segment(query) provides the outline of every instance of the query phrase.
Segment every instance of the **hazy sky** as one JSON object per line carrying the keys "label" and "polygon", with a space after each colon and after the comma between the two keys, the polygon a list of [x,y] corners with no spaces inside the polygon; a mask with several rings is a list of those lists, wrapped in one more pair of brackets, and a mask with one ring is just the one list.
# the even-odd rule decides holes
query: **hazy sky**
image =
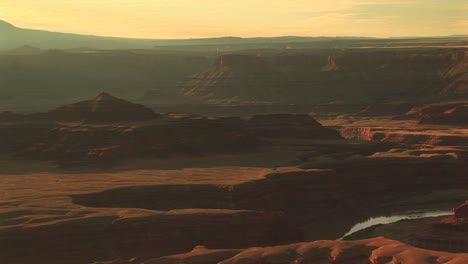
{"label": "hazy sky", "polygon": [[113,36],[149,38],[178,38],[228,36],[241,36],[245,37],[291,35],[315,36],[320,35],[335,36],[351,35],[356,36],[376,36],[380,37],[399,36],[468,34],[468,0],[253,0],[0,0],[0,19],[7,21],[19,27],[78,33]]}

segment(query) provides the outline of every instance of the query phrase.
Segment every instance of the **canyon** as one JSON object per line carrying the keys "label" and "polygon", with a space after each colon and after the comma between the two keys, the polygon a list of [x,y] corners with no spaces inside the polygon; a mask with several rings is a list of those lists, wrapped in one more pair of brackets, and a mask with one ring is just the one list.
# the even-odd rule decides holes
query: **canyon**
{"label": "canyon", "polygon": [[468,174],[468,106],[468,54],[464,37],[449,40],[326,40],[315,43],[289,42],[237,44],[232,43],[194,46],[173,45],[144,50],[134,49],[108,50],[86,47],[55,50],[26,46],[0,53],[0,103],[0,263],[89,264],[171,264],[363,263],[382,264],[392,263],[455,264],[468,262],[463,221],[448,216],[406,220],[371,227],[340,239],[356,224],[374,217],[420,212],[447,211],[466,201]]}

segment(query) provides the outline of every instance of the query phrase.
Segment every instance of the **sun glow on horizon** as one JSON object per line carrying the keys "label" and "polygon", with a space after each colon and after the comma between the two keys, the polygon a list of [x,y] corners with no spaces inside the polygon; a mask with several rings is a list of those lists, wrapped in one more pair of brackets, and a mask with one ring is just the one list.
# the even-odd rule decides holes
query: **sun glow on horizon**
{"label": "sun glow on horizon", "polygon": [[149,38],[188,38],[230,36],[251,37],[263,37],[289,35],[314,36],[358,36],[381,37],[406,36],[430,36],[468,33],[468,2],[464,0],[441,1],[437,0],[382,0],[378,1],[362,0],[293,0],[289,1],[267,0],[248,1],[206,0],[191,1],[185,0],[115,0],[111,1],[93,0],[15,0],[0,4],[0,18],[19,27],[64,32],[122,37]]}

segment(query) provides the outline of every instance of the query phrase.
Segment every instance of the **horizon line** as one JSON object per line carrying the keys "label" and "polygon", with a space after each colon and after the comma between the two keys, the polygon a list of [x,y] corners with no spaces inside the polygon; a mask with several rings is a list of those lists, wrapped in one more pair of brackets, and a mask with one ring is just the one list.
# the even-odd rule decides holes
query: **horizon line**
{"label": "horizon line", "polygon": [[455,37],[468,37],[468,33],[462,33],[447,35],[426,35],[404,36],[393,36],[381,37],[369,36],[347,35],[285,35],[263,36],[256,36],[250,37],[227,35],[204,37],[173,38],[151,38],[129,37],[122,36],[102,35],[68,32],[54,31],[42,29],[28,28],[18,27],[11,23],[7,21],[0,19],[0,21],[10,25],[15,29],[39,31],[51,33],[66,34],[84,36],[98,37],[109,38],[121,39],[140,40],[158,40],[162,41],[185,40],[193,40],[216,39],[230,38],[243,39],[257,39],[280,38],[342,38],[383,39],[403,39],[426,38],[432,38]]}

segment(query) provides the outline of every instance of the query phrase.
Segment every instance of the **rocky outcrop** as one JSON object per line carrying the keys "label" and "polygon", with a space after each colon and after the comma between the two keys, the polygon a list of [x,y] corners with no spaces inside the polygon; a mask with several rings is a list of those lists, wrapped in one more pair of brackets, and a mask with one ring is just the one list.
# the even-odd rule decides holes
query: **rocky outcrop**
{"label": "rocky outcrop", "polygon": [[241,249],[209,249],[204,246],[197,246],[191,251],[187,253],[169,256],[151,260],[144,263],[147,264],[178,264],[183,263],[198,264],[217,263],[235,256],[236,255],[244,251]]}
{"label": "rocky outcrop", "polygon": [[458,102],[446,102],[426,104],[413,107],[413,108],[403,115],[399,115],[392,118],[395,120],[419,120],[419,124],[426,125],[448,125],[463,126],[468,125],[468,105],[463,101]]}
{"label": "rocky outcrop", "polygon": [[468,220],[468,201],[463,204],[453,209],[454,215],[454,217],[455,219],[466,220],[464,219]]}
{"label": "rocky outcrop", "polygon": [[430,114],[425,115],[420,119],[419,124],[424,124],[447,125],[464,126],[468,125],[468,105],[459,105],[444,111],[440,113]]}
{"label": "rocky outcrop", "polygon": [[427,116],[436,115],[448,110],[461,104],[459,103],[436,103],[432,104],[428,104],[420,105],[412,107],[409,111],[402,115],[398,115],[392,118],[395,120],[409,120],[413,119],[416,120],[420,120],[422,117]]}
{"label": "rocky outcrop", "polygon": [[278,83],[276,81],[278,75],[268,62],[261,57],[246,55],[225,55],[218,58],[211,67],[204,72],[200,73],[187,82],[184,89],[180,92],[185,96],[198,98],[209,101],[243,101],[247,100],[256,101],[268,101],[273,92],[277,90]]}
{"label": "rocky outcrop", "polygon": [[465,121],[461,120],[466,116],[467,108],[465,101],[456,101],[454,102],[448,101],[444,102],[434,103],[429,103],[415,106],[405,113],[401,115],[397,115],[392,118],[395,120],[418,120],[420,124],[442,124],[454,125],[461,124]]}
{"label": "rocky outcrop", "polygon": [[374,132],[372,128],[364,127],[344,127],[340,132],[343,137],[349,139],[356,139],[364,141],[371,141],[375,140],[374,136],[375,134],[375,130]]}
{"label": "rocky outcrop", "polygon": [[[206,250],[200,251],[196,249],[189,253],[165,257],[144,262],[144,264],[164,264],[168,263],[187,264],[255,264],[259,263],[266,264],[275,264],[279,263],[290,264],[302,264],[327,263],[331,264],[354,263],[370,263],[374,264],[403,263],[431,264],[435,263],[462,264],[468,262],[468,254],[457,254],[431,251],[408,246],[400,242],[379,237],[372,239],[356,241],[320,241],[300,243],[282,246],[272,247],[259,247],[241,250],[240,253],[234,256],[229,256],[232,251]],[[222,252],[226,255],[222,258],[217,252]]]}
{"label": "rocky outcrop", "polygon": [[[453,209],[454,213],[453,217],[446,217],[437,221],[434,223],[432,223],[433,232],[428,235],[419,235],[419,239],[436,238],[440,241],[444,241],[448,242],[452,241],[461,242],[456,244],[458,251],[468,252],[468,240],[465,234],[468,232],[468,204],[466,203]],[[445,250],[454,250],[449,247]]]}
{"label": "rocky outcrop", "polygon": [[[347,139],[357,139],[363,141],[373,141],[383,143],[393,144],[395,148],[405,148],[409,146],[418,146],[422,147],[427,146],[465,146],[468,142],[468,136],[458,131],[451,132],[447,126],[447,132],[435,129],[432,126],[426,130],[422,129],[417,124],[415,121],[408,121],[410,125],[414,123],[413,127],[407,127],[400,129],[385,128],[374,126],[370,127],[350,126],[344,126],[339,130],[342,136]],[[456,155],[466,156],[464,148],[447,150],[436,151],[438,150],[427,151],[429,152],[426,154],[446,154],[453,153]],[[408,153],[423,155],[425,151],[409,151]]]}

